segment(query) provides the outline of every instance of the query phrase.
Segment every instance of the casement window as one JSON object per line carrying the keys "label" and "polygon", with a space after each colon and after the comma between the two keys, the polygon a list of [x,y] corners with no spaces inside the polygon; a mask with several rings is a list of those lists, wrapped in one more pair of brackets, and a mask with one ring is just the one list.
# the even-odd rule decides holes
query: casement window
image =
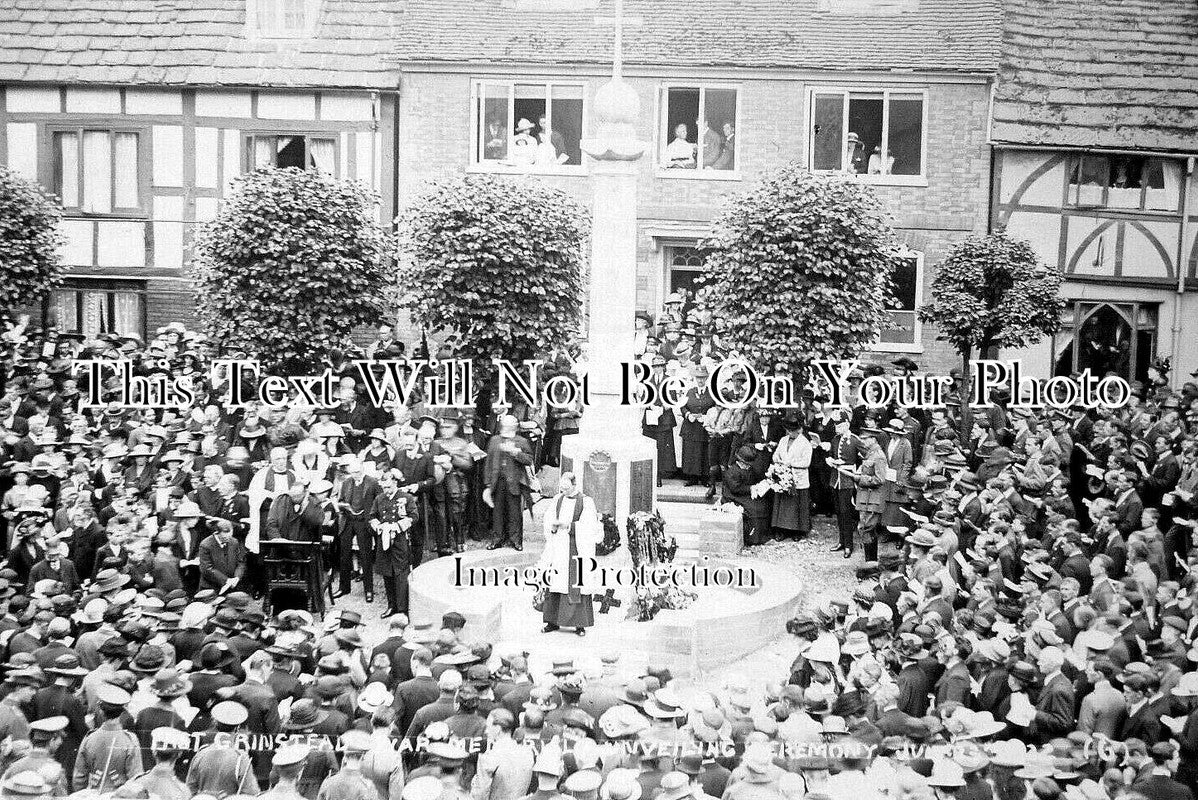
{"label": "casement window", "polygon": [[145,198],[141,183],[143,172],[140,131],[81,128],[51,131],[52,162],[53,166],[52,186],[64,209],[70,212],[89,214],[141,214],[145,212]]}
{"label": "casement window", "polygon": [[693,300],[700,286],[705,267],[705,252],[697,246],[667,246],[663,249],[666,267],[666,284],[667,294],[680,293],[688,303]]}
{"label": "casement window", "polygon": [[570,171],[582,165],[581,139],[584,128],[584,89],[583,84],[534,82],[496,81],[477,81],[473,88],[473,132],[472,163],[477,167],[534,172]]}
{"label": "casement window", "polygon": [[293,167],[306,170],[318,170],[335,176],[339,174],[338,163],[338,140],[334,135],[276,134],[254,135],[246,137],[246,157],[248,170],[276,167]]}
{"label": "casement window", "polygon": [[1074,157],[1070,166],[1067,202],[1070,206],[1174,212],[1179,211],[1182,174],[1181,162],[1173,159],[1128,155],[1107,155],[1085,154]]}
{"label": "casement window", "polygon": [[842,171],[864,176],[875,176],[878,181],[906,182],[926,175],[926,94],[918,91],[885,89],[871,91],[818,89],[811,92],[810,112],[809,161],[812,170],[822,172]]}
{"label": "casement window", "polygon": [[670,86],[662,90],[662,125],[660,166],[675,176],[703,172],[725,174],[736,171],[739,165],[738,138],[738,89],[711,86],[701,87]]}
{"label": "casement window", "polygon": [[248,31],[252,37],[263,38],[299,38],[313,35],[320,9],[320,0],[247,0],[246,17]]}
{"label": "casement window", "polygon": [[83,334],[90,337],[105,333],[115,333],[145,337],[145,285],[135,281],[72,281],[51,293],[49,309],[60,330],[64,332]]}
{"label": "casement window", "polygon": [[884,325],[875,349],[889,351],[917,351],[921,349],[921,325],[918,315],[918,309],[921,303],[923,284],[923,257],[922,253],[908,252],[901,256],[891,276],[894,287],[897,304],[888,311],[889,322]]}

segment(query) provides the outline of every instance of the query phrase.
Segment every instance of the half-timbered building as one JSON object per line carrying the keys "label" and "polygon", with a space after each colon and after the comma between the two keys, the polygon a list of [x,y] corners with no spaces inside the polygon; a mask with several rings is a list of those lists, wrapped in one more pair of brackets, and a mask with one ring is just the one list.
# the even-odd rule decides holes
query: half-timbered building
{"label": "half-timbered building", "polygon": [[62,203],[66,283],[52,295],[45,315],[67,331],[144,335],[171,321],[192,324],[196,302],[186,270],[194,227],[213,218],[234,176],[266,165],[315,169],[366,182],[381,193],[380,220],[394,216],[395,72],[380,56],[391,51],[400,0],[13,0],[0,7],[0,163],[39,182]]}
{"label": "half-timbered building", "polygon": [[1003,45],[991,134],[995,150],[991,224],[1030,241],[1046,262],[1064,272],[1067,304],[1062,332],[1024,354],[1032,372],[1066,374],[1083,369],[1143,380],[1154,358],[1171,357],[1175,378],[1187,378],[1198,365],[1198,298],[1196,294],[1198,183],[1193,172],[1198,144],[1198,6],[1190,0],[1124,0],[1118,3],[1095,3],[1084,0],[1006,0]]}

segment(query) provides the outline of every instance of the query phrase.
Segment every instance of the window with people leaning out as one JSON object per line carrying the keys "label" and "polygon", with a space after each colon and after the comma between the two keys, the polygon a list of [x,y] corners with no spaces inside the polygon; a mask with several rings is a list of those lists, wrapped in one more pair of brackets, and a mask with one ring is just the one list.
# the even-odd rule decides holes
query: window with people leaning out
{"label": "window with people leaning out", "polygon": [[707,87],[668,87],[663,90],[662,106],[663,116],[662,166],[668,170],[676,170],[733,172],[738,168],[737,135],[737,90],[733,88]]}
{"label": "window with people leaning out", "polygon": [[474,85],[476,138],[473,161],[476,165],[530,171],[568,170],[582,165],[581,140],[582,136],[584,105],[582,84],[480,81]]}
{"label": "window with people leaning out", "polygon": [[1072,206],[1179,212],[1182,169],[1181,160],[1131,155],[1084,154],[1072,157],[1069,174],[1068,203]]}
{"label": "window with people leaning out", "polygon": [[292,167],[307,170],[316,170],[333,175],[337,174],[337,140],[329,136],[312,136],[300,134],[247,135],[246,152],[249,169],[278,168]]}
{"label": "window with people leaning out", "polygon": [[817,89],[811,93],[809,151],[812,170],[825,172],[844,171],[859,175],[916,178],[925,175],[925,121],[926,99],[924,93],[905,90],[880,90],[870,91]]}

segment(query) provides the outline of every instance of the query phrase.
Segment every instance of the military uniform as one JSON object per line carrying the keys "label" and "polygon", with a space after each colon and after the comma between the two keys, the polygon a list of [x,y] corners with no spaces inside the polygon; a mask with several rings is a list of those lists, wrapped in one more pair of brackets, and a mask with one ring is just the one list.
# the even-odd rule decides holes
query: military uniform
{"label": "military uniform", "polygon": [[281,777],[275,787],[261,794],[258,798],[267,798],[271,800],[309,800],[299,788],[303,783],[296,783],[296,769],[289,769],[304,763],[301,774],[307,770],[309,755],[314,752],[308,745],[292,744],[280,746],[271,759],[271,763],[276,770],[287,769],[289,773]]}
{"label": "military uniform", "polygon": [[149,795],[157,800],[191,800],[192,793],[185,784],[176,776],[171,765],[167,764],[157,764],[147,773],[131,781],[130,785],[144,789]]}
{"label": "military uniform", "polygon": [[259,800],[308,800],[303,794],[298,791],[294,785],[283,784],[279,784],[264,793],[259,795]]}
{"label": "military uniform", "polygon": [[193,794],[205,792],[221,797],[233,794],[247,794],[252,796],[258,793],[259,789],[250,758],[245,753],[226,746],[214,744],[200,750],[193,759],[187,775],[187,785]]}
{"label": "military uniform", "polygon": [[376,571],[382,577],[387,597],[388,610],[406,613],[408,609],[408,594],[407,577],[409,566],[409,531],[417,519],[415,499],[409,494],[398,491],[389,496],[383,491],[376,497],[370,512],[370,520],[379,523],[375,530]]}
{"label": "military uniform", "polygon": [[317,800],[381,800],[372,781],[366,778],[359,769],[343,767],[339,772],[327,778],[321,786],[317,796]]}
{"label": "military uniform", "polygon": [[115,789],[143,772],[140,743],[133,733],[120,727],[116,721],[109,721],[87,735],[80,745],[75,764],[72,783],[76,790],[85,788],[103,790]]}
{"label": "military uniform", "polygon": [[43,777],[53,788],[53,797],[65,797],[69,792],[66,772],[63,766],[56,757],[50,754],[45,748],[35,747],[25,756],[14,762],[4,773],[2,777],[7,778],[24,771],[34,771]]}

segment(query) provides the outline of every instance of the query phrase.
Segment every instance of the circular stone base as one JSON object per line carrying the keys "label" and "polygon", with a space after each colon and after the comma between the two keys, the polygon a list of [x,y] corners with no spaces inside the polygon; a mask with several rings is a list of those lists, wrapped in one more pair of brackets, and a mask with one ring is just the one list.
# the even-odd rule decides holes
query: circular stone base
{"label": "circular stone base", "polygon": [[[743,588],[699,587],[694,605],[684,610],[663,610],[650,622],[628,620],[632,588],[616,588],[615,596],[623,604],[602,614],[598,600],[595,604],[596,625],[582,638],[569,631],[541,633],[542,618],[532,606],[533,587],[515,585],[457,586],[482,573],[504,576],[534,565],[540,554],[503,549],[494,551],[474,551],[423,563],[409,577],[411,620],[434,622],[451,609],[467,617],[464,639],[492,641],[499,652],[529,651],[535,660],[572,658],[577,665],[597,665],[602,652],[617,651],[631,660],[666,664],[677,674],[694,675],[735,661],[785,634],[785,622],[795,614],[803,598],[803,588],[781,567],[751,558],[711,557],[700,562],[709,569],[728,568],[756,583]],[[625,546],[599,560],[601,566],[615,568],[629,564]],[[675,564],[687,566],[691,562],[681,559]]]}

